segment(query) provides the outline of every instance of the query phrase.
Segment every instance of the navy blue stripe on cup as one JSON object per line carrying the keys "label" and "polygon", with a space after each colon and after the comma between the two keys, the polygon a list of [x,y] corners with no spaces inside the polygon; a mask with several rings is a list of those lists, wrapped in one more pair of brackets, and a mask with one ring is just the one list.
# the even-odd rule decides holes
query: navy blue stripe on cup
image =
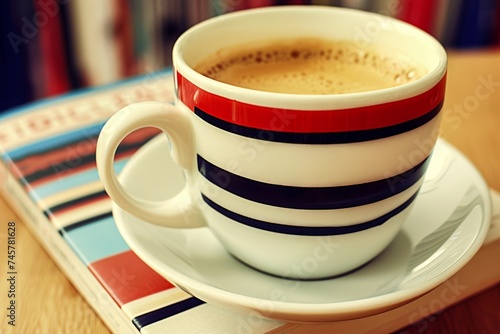
{"label": "navy blue stripe on cup", "polygon": [[355,131],[339,132],[299,133],[283,132],[253,128],[232,123],[218,118],[209,114],[197,107],[196,106],[194,111],[196,115],[206,122],[222,130],[246,137],[268,141],[301,144],[338,144],[360,142],[379,139],[403,133],[417,128],[425,124],[438,115],[443,105],[443,100],[436,107],[423,115],[414,119],[398,124],[381,128]]}
{"label": "navy blue stripe on cup", "polygon": [[322,187],[304,187],[281,185],[266,183],[254,180],[232,173],[213,164],[198,155],[197,160],[199,172],[209,181],[219,187],[231,193],[248,200],[264,204],[280,207],[298,209],[340,209],[364,205],[382,200],[397,194],[409,188],[422,178],[430,160],[428,157],[416,166],[400,174],[388,178],[366,183],[342,186]]}
{"label": "navy blue stripe on cup", "polygon": [[348,234],[358,232],[379,226],[383,224],[393,217],[400,213],[409,206],[414,201],[417,196],[418,192],[401,205],[389,212],[375,219],[365,222],[347,226],[297,226],[280,224],[259,220],[244,216],[229,210],[219,205],[211,200],[203,194],[202,195],[203,200],[213,209],[228,218],[239,223],[258,229],[276,233],[292,235],[307,236],[328,236]]}

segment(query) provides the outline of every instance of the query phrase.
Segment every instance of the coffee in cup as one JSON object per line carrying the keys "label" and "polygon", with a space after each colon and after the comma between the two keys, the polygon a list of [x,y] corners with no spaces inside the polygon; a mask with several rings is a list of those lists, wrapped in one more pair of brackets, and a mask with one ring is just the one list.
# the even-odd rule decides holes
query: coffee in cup
{"label": "coffee in cup", "polygon": [[280,40],[265,42],[259,45],[250,46],[246,45],[223,49],[208,57],[195,67],[196,71],[208,77],[221,82],[245,88],[271,92],[294,94],[337,94],[376,90],[400,85],[417,79],[424,75],[426,71],[420,64],[398,51],[385,47],[370,46],[361,48],[348,41],[328,40],[312,37],[293,40]]}

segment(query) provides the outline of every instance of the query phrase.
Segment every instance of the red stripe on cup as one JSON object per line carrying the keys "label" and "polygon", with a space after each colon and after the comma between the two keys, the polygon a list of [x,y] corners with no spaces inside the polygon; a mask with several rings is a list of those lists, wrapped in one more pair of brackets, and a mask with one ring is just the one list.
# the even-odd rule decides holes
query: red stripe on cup
{"label": "red stripe on cup", "polygon": [[254,105],[234,100],[205,91],[194,84],[177,72],[176,76],[177,82],[178,98],[192,111],[197,107],[209,114],[220,119],[237,125],[266,130],[301,133],[342,132],[375,129],[399,124],[419,117],[431,111],[444,99],[446,75],[433,87],[424,93],[402,100],[364,107],[345,109],[319,110],[303,110],[285,109]]}

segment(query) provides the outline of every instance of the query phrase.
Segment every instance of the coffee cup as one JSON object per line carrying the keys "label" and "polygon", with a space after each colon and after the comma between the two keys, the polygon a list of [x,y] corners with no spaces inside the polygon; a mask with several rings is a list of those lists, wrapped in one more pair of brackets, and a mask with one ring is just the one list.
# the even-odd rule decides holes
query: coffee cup
{"label": "coffee cup", "polygon": [[[447,59],[445,50],[432,36],[406,23],[376,14],[356,10],[317,6],[280,6],[240,11],[209,19],[187,30],[173,46],[173,73],[177,98],[174,105],[161,102],[138,102],[125,107],[110,118],[103,128],[98,140],[96,158],[99,174],[106,190],[113,201],[127,212],[147,222],[171,228],[193,228],[208,227],[229,253],[252,268],[269,274],[292,279],[319,279],[347,273],[367,263],[385,249],[398,233],[418,194],[438,136],[441,110],[444,97]],[[121,185],[114,172],[113,161],[116,149],[126,135],[141,127],[157,127],[168,136],[172,158],[184,170],[186,185],[177,195],[161,203],[131,196]]]}

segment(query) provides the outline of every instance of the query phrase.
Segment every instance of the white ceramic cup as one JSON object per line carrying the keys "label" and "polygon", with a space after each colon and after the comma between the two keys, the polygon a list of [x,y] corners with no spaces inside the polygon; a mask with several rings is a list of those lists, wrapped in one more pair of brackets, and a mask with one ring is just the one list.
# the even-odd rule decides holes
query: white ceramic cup
{"label": "white ceramic cup", "polygon": [[[364,264],[376,256],[393,240],[408,213],[421,185],[438,133],[441,107],[444,97],[447,57],[444,49],[435,39],[417,28],[396,20],[367,12],[329,7],[292,6],[288,7],[270,7],[233,13],[207,20],[186,31],[173,47],[173,57],[176,98],[175,105],[157,102],[135,103],[120,110],[105,124],[98,141],[97,150],[98,171],[107,192],[120,207],[147,222],[173,228],[208,227],[232,255],[254,268],[278,276],[296,279],[318,279],[346,273]],[[420,63],[428,71],[423,77],[402,85],[378,90],[347,94],[311,95],[272,93],[236,87],[213,80],[192,70],[198,62],[222,48],[249,43],[311,36],[328,39],[350,40],[361,48],[372,44],[387,45]],[[174,197],[163,202],[153,202],[131,196],[123,189],[113,170],[113,158],[118,145],[127,134],[141,127],[158,127],[169,137],[173,159],[186,171],[186,187]]]}

